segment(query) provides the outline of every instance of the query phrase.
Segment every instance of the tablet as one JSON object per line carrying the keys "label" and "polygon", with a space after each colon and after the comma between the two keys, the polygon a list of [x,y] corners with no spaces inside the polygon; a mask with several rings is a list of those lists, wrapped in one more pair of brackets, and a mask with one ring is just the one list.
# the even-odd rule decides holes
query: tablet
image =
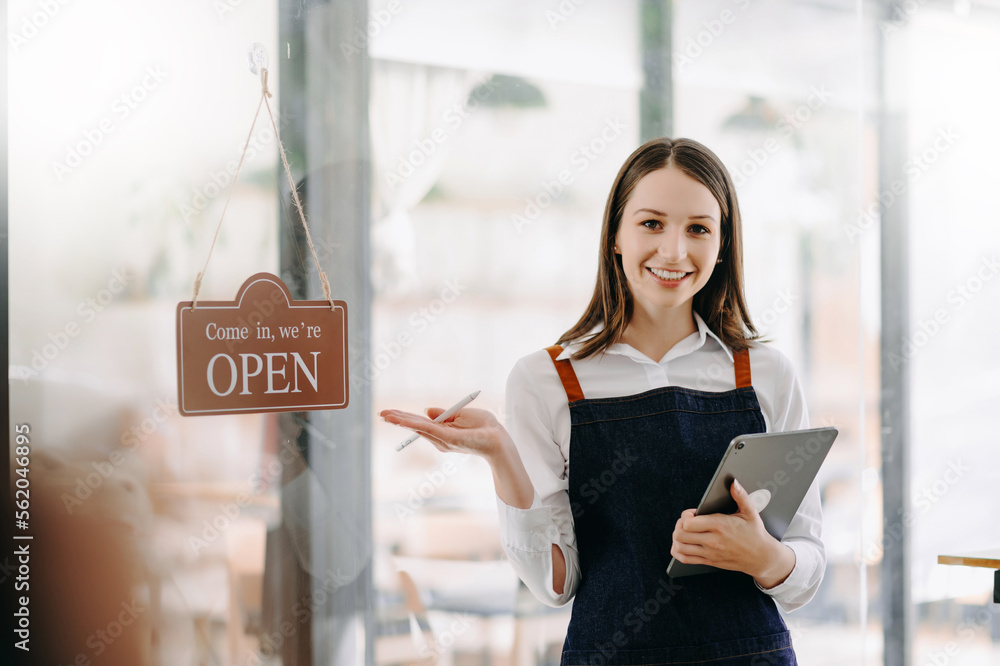
{"label": "tablet", "polygon": [[[736,437],[730,443],[696,510],[697,515],[717,513],[731,514],[737,512],[737,505],[729,492],[733,479],[738,479],[747,491],[758,510],[766,530],[778,540],[782,538],[838,434],[838,430],[832,426],[811,429],[773,433],[749,434]],[[700,564],[685,564],[671,558],[667,568],[668,576],[677,577],[718,571],[716,567]]]}

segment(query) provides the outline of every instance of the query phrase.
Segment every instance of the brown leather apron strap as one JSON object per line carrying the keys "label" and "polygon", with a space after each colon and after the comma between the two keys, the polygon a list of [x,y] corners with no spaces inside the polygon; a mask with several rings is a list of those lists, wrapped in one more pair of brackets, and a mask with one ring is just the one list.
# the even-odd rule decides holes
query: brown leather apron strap
{"label": "brown leather apron strap", "polygon": [[570,403],[584,399],[584,396],[577,377],[569,359],[557,360],[557,358],[563,351],[562,345],[554,345],[546,348],[555,366],[556,370],[563,385]]}
{"label": "brown leather apron strap", "polygon": [[734,361],[736,388],[752,387],[751,378],[751,371],[749,357],[749,351],[745,349],[734,352]]}

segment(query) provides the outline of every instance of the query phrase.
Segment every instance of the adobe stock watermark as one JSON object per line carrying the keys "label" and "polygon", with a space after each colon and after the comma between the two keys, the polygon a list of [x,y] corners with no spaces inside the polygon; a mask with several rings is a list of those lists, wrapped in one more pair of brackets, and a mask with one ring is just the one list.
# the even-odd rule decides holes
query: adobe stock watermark
{"label": "adobe stock watermark", "polygon": [[[186,224],[199,214],[233,182],[240,167],[238,157],[226,162],[223,169],[210,171],[207,181],[201,186],[194,189],[189,200],[183,201],[175,199],[174,203]],[[263,150],[275,141],[275,134],[269,123],[256,131],[248,143],[242,140],[236,153],[242,155],[245,145],[247,150],[244,159],[244,166],[255,159]],[[280,131],[288,122],[287,117],[281,117],[276,120]]]}
{"label": "adobe stock watermark", "polygon": [[407,321],[407,327],[397,333],[393,339],[379,344],[378,348],[372,350],[372,357],[364,361],[360,370],[351,373],[351,383],[360,386],[373,382],[422,334],[469,288],[456,278],[445,280],[444,286],[440,291],[438,296],[419,308],[410,315]]}
{"label": "adobe stock watermark", "polygon": [[54,174],[60,183],[75,170],[118,128],[120,124],[128,119],[150,95],[154,91],[160,87],[168,74],[160,65],[147,66],[140,81],[123,92],[110,105],[110,114],[101,119],[97,124],[84,130],[81,138],[66,146],[66,151],[62,161],[53,161],[51,165]]}
{"label": "adobe stock watermark", "polygon": [[411,149],[406,154],[399,157],[395,169],[384,172],[385,183],[393,190],[425,164],[437,151],[462,125],[479,106],[495,93],[501,84],[492,77],[475,86],[472,93],[466,101],[453,103],[443,114],[441,122],[425,136],[414,141]]}
{"label": "adobe stock watermark", "polygon": [[230,14],[236,10],[236,8],[244,4],[245,0],[212,0],[212,6],[217,16],[220,21],[226,19],[228,14]]}
{"label": "adobe stock watermark", "polygon": [[[831,443],[836,436],[836,432],[818,432],[811,436],[803,443],[797,443],[793,449],[787,452],[783,460],[785,466],[777,468],[772,474],[770,481],[765,481],[756,488],[748,489],[748,493],[758,490],[767,490],[772,500],[781,493],[781,489],[787,485],[793,477],[788,474],[789,469],[794,473],[801,472],[816,456],[825,456],[828,450],[827,445]],[[829,427],[834,425],[832,421],[822,421],[819,427]]]}
{"label": "adobe stock watermark", "polygon": [[885,36],[896,32],[901,28],[912,18],[925,2],[925,0],[905,0],[901,2],[894,2],[887,4],[891,14],[888,20],[880,19],[876,24],[881,34]]}
{"label": "adobe stock watermark", "polygon": [[623,133],[629,126],[616,117],[606,119],[603,127],[594,138],[578,147],[570,156],[569,163],[572,168],[561,169],[552,179],[543,181],[541,185],[541,191],[533,197],[524,199],[525,205],[521,212],[511,214],[511,220],[517,233],[522,234],[525,228],[535,223],[544,211],[550,207],[574,181],[577,176],[587,170]]}
{"label": "adobe stock watermark", "polygon": [[992,625],[1000,611],[1000,604],[993,603],[978,609],[973,618],[964,620],[956,626],[956,632],[959,640],[952,640],[945,644],[943,650],[925,652],[923,666],[946,666],[962,653],[963,649],[973,642],[978,634],[984,632],[989,633]]}
{"label": "adobe stock watermark", "polygon": [[875,200],[858,212],[856,223],[843,227],[848,239],[854,242],[878,222],[882,211],[894,205],[898,198],[903,197],[908,191],[911,184],[915,182],[937,162],[939,158],[953,146],[962,137],[949,125],[944,128],[939,128],[933,141],[926,147],[906,160],[903,165],[904,177],[898,178],[880,191]]}
{"label": "adobe stock watermark", "polygon": [[883,522],[881,541],[869,542],[862,555],[864,561],[870,564],[876,562],[890,543],[901,540],[906,531],[912,527],[921,517],[925,515],[960,482],[973,470],[972,466],[966,464],[960,459],[950,459],[947,463],[948,467],[938,478],[922,487],[913,493],[913,509],[900,507],[897,511],[897,516],[886,517]]}
{"label": "adobe stock watermark", "polygon": [[[704,20],[699,31],[693,36],[688,36],[672,56],[672,63],[675,71],[681,72],[705,53],[725,31],[727,26],[732,25],[737,19],[737,14],[731,9],[725,8],[714,18]],[[750,4],[750,0],[730,0],[739,12],[746,10]]]}
{"label": "adobe stock watermark", "polygon": [[464,612],[451,621],[447,628],[442,629],[436,633],[433,644],[423,644],[418,649],[420,656],[426,658],[433,657],[452,647],[460,636],[467,632],[472,623],[473,616]]}
{"label": "adobe stock watermark", "polygon": [[[700,390],[711,390],[721,382],[727,384],[734,379],[734,371],[731,363],[727,357],[724,362],[720,360],[698,370],[696,381],[696,388]],[[789,289],[779,289],[769,306],[762,311],[759,316],[755,316],[754,320],[769,328],[784,315],[789,312],[797,299]]]}
{"label": "adobe stock watermark", "polygon": [[951,320],[952,314],[969,304],[1000,271],[1000,263],[994,255],[982,259],[974,274],[954,286],[945,296],[950,307],[937,308],[930,317],[920,319],[912,333],[904,338],[900,345],[899,349],[888,352],[887,359],[892,370],[897,370],[905,363],[913,359],[916,354],[930,343]]}
{"label": "adobe stock watermark", "polygon": [[[615,453],[615,457],[611,464],[598,475],[590,478],[580,486],[580,496],[587,501],[588,505],[592,506],[606,493],[614,486],[619,477],[634,464],[640,461],[638,457],[619,448]],[[574,518],[579,518],[587,508],[580,501],[573,501],[570,506]]]}
{"label": "adobe stock watermark", "polygon": [[811,120],[815,112],[823,108],[833,96],[832,92],[828,91],[824,85],[811,86],[806,100],[779,120],[774,127],[778,138],[770,137],[764,141],[760,147],[747,150],[748,158],[743,160],[736,169],[730,170],[735,186],[740,187],[766,164],[772,156],[780,150],[783,144],[779,139],[787,139]]}
{"label": "adobe stock watermark", "polygon": [[282,469],[298,460],[300,456],[297,447],[298,432],[284,439],[275,458],[269,461],[267,469],[254,471],[247,479],[248,490],[241,492],[231,501],[218,503],[218,512],[210,519],[203,519],[200,534],[188,536],[187,543],[193,554],[197,555],[216,541],[238,520],[243,510],[254,502],[254,498],[269,488],[269,479],[279,478]]}
{"label": "adobe stock watermark", "polygon": [[90,462],[94,471],[83,477],[77,477],[72,494],[64,492],[60,498],[68,514],[71,515],[88,499],[114,474],[116,469],[127,460],[126,454],[134,452],[138,446],[151,436],[173,415],[177,413],[177,404],[157,399],[150,415],[135,423],[120,436],[120,443],[123,448],[112,451],[105,460]]}
{"label": "adobe stock watermark", "polygon": [[664,573],[658,581],[656,586],[642,603],[632,608],[624,617],[619,625],[631,630],[630,634],[623,629],[617,629],[607,642],[599,642],[594,646],[594,650],[600,653],[587,662],[594,666],[601,666],[612,663],[620,663],[615,659],[619,651],[627,648],[633,638],[664,609],[668,607],[672,600],[685,587]]}
{"label": "adobe stock watermark", "polygon": [[93,652],[95,656],[99,657],[125,632],[127,627],[131,626],[136,620],[146,609],[139,606],[137,601],[133,598],[131,603],[122,602],[120,611],[115,619],[110,621],[105,627],[97,630],[87,638],[86,644]]}
{"label": "adobe stock watermark", "polygon": [[20,367],[20,379],[26,382],[29,378],[38,376],[42,372],[68,347],[72,339],[76,338],[88,326],[113,302],[118,294],[122,293],[133,278],[126,269],[114,269],[105,287],[93,295],[79,302],[75,310],[76,317],[66,322],[63,326],[47,335],[47,341],[40,346],[32,349],[30,353],[29,365]]}
{"label": "adobe stock watermark", "polygon": [[38,9],[23,17],[15,30],[8,33],[8,43],[15,54],[37,35],[52,21],[64,6],[69,4],[70,0],[39,0],[36,5]]}
{"label": "adobe stock watermark", "polygon": [[776,323],[779,319],[791,309],[796,300],[790,290],[786,289],[779,289],[771,304],[761,312],[759,316],[755,318],[756,322],[760,324],[764,327],[769,327]]}
{"label": "adobe stock watermark", "polygon": [[[250,650],[237,662],[242,666],[264,666],[271,663],[270,658],[279,654],[284,643],[296,634],[302,625],[308,621],[318,610],[326,605],[331,595],[339,588],[352,582],[355,578],[342,573],[339,566],[336,571],[329,570],[318,586],[314,586],[311,592],[299,598],[290,609],[290,619],[283,619],[273,632],[263,632],[260,637],[260,650]],[[261,660],[262,654],[267,661]]]}
{"label": "adobe stock watermark", "polygon": [[424,479],[415,487],[410,487],[405,502],[398,501],[394,503],[394,510],[400,523],[404,523],[406,519],[415,514],[437,493],[447,480],[451,477],[473,457],[470,453],[463,456],[456,462],[453,455],[446,456],[439,469],[435,469],[424,474]]}
{"label": "adobe stock watermark", "polygon": [[551,30],[556,31],[559,25],[565,22],[576,13],[579,7],[586,3],[587,0],[560,0],[555,9],[549,9],[545,11],[545,18]]}
{"label": "adobe stock watermark", "polygon": [[[580,500],[571,500],[570,507],[573,518],[577,520],[586,512],[588,508],[594,506],[604,495],[613,490],[620,477],[625,473],[636,463],[640,462],[640,458],[629,451],[619,449],[615,451],[614,459],[600,473],[592,476],[580,486]],[[534,552],[550,552],[552,544],[559,544],[563,537],[555,523],[544,524],[542,531],[536,530],[531,533],[530,546]]]}
{"label": "adobe stock watermark", "polygon": [[[530,534],[528,542],[529,552],[552,553],[552,546],[560,544],[564,541],[563,536],[555,523],[550,522],[543,525],[536,525],[534,529]],[[507,559],[506,549],[508,544],[504,542],[504,558]]]}
{"label": "adobe stock watermark", "polygon": [[385,8],[375,9],[369,13],[369,19],[362,30],[356,26],[352,32],[352,37],[350,41],[342,41],[339,46],[342,54],[349,63],[355,55],[359,55],[367,51],[372,39],[376,38],[391,22],[393,18],[399,14],[403,9],[401,0],[389,0]]}

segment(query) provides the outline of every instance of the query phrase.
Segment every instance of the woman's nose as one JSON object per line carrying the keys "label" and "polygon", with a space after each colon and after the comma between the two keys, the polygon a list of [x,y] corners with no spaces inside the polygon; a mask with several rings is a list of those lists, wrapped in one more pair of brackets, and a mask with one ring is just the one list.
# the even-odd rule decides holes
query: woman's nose
{"label": "woman's nose", "polygon": [[675,264],[686,257],[686,244],[683,234],[676,230],[668,229],[662,234],[658,250],[659,254],[667,261]]}

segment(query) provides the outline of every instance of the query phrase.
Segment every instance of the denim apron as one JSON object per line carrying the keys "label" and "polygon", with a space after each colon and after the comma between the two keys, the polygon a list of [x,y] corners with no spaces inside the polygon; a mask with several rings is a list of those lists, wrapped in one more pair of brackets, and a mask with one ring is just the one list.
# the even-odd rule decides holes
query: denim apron
{"label": "denim apron", "polygon": [[735,352],[736,389],[717,393],[668,386],[629,396],[603,399],[585,399],[570,361],[557,359],[561,346],[547,348],[568,395],[571,423],[568,493],[574,520],[581,574],[561,658],[561,666],[701,664],[708,666],[784,666],[797,664],[789,633],[772,599],[758,589],[750,575],[726,571],[670,579],[666,574],[675,523],[683,510],[696,507],[730,440],[741,434],[764,432],[766,427],[751,380],[748,351]]}

